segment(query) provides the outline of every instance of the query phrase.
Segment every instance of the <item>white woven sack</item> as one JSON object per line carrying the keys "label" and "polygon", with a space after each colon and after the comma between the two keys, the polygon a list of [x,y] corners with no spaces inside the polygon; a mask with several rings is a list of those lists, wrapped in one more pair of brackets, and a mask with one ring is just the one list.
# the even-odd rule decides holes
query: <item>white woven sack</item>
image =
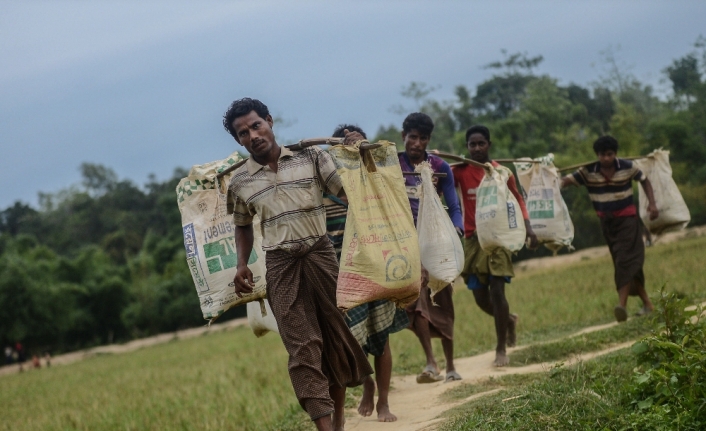
{"label": "white woven sack", "polygon": [[464,251],[459,237],[452,222],[439,197],[432,180],[432,170],[429,162],[423,162],[414,170],[421,173],[421,186],[418,193],[419,201],[417,224],[421,262],[424,267],[435,282],[428,285],[431,291],[432,298],[439,291],[454,281],[462,271],[464,263]]}
{"label": "white woven sack", "polygon": [[517,173],[518,179],[524,194],[531,226],[540,243],[555,253],[565,246],[572,251],[572,243],[574,236],[574,227],[567,207],[560,191],[560,175],[553,163],[555,156],[551,153],[544,157],[533,159],[541,163],[526,163],[518,162],[514,163]]}
{"label": "white woven sack", "polygon": [[279,334],[278,326],[274,317],[269,302],[265,299],[262,300],[250,302],[246,305],[247,311],[248,322],[253,332],[258,338],[264,336],[270,331]]}
{"label": "white woven sack", "polygon": [[481,248],[487,252],[491,252],[498,248],[504,248],[513,252],[519,251],[523,247],[526,237],[526,230],[520,207],[515,197],[508,188],[507,183],[511,173],[507,168],[501,166],[495,167],[486,163],[486,173],[477,191],[476,214],[476,230]]}
{"label": "white woven sack", "polygon": [[236,296],[233,281],[236,270],[237,258],[234,237],[235,227],[232,222],[232,217],[227,210],[227,197],[226,193],[229,176],[217,179],[216,174],[242,159],[236,152],[226,159],[192,167],[188,176],[180,181],[177,187],[177,199],[182,218],[182,224],[187,263],[193,278],[204,318],[211,322],[231,307],[265,297],[265,259],[258,219],[253,223],[254,237],[253,250],[249,258],[248,266],[253,273],[255,285],[253,292],[240,298]]}
{"label": "white woven sack", "polygon": [[649,203],[646,195],[642,187],[638,187],[639,191],[639,213],[643,222],[652,235],[656,236],[668,232],[684,229],[690,221],[690,214],[687,206],[677,186],[672,177],[672,171],[669,161],[669,151],[658,149],[649,154],[646,158],[632,161],[643,173],[650,182],[652,186],[659,215],[656,220],[650,220],[647,208]]}

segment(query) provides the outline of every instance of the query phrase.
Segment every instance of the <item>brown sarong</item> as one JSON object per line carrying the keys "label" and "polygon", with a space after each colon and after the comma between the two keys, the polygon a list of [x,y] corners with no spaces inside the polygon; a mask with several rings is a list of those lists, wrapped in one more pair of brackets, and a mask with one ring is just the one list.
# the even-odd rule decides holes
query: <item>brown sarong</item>
{"label": "brown sarong", "polygon": [[427,286],[423,286],[420,291],[419,298],[413,303],[406,307],[410,323],[409,329],[414,330],[414,320],[417,314],[421,314],[429,323],[430,335],[434,338],[440,338],[453,340],[453,330],[455,315],[452,297],[453,292],[451,284],[437,293],[433,298],[436,305],[433,305],[430,295],[430,291]]}
{"label": "brown sarong", "polygon": [[332,413],[334,409],[334,404],[329,394],[329,386],[348,387],[357,386],[373,371],[364,352],[348,328],[343,315],[336,305],[336,284],[338,272],[338,264],[334,250],[328,238],[324,236],[310,248],[296,253],[282,250],[266,251],[266,267],[267,295],[285,347],[289,355],[288,368],[293,387],[300,404],[313,420]]}
{"label": "brown sarong", "polygon": [[636,284],[645,285],[645,279],[643,269],[645,250],[642,234],[642,225],[637,217],[600,217],[602,231],[609,248],[614,265],[614,279],[617,290],[630,283],[630,295],[637,296]]}

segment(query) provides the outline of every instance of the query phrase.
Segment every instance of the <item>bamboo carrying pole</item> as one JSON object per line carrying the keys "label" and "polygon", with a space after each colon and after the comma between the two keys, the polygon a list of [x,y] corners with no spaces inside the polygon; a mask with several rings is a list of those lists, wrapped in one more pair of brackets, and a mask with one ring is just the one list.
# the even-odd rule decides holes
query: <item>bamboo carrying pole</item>
{"label": "bamboo carrying pole", "polygon": [[[323,137],[325,138],[313,138],[301,140],[295,144],[289,145],[285,145],[285,148],[292,150],[299,150],[316,145],[334,145],[343,144],[344,138]],[[249,158],[240,161],[221,172],[216,175],[217,178],[221,178],[226,175],[232,172],[244,164]],[[368,150],[380,147],[382,145],[378,143],[370,143],[367,141],[362,141],[359,148],[363,150]]]}
{"label": "bamboo carrying pole", "polygon": [[[558,169],[559,172],[576,169],[582,167],[590,165],[598,162],[597,160],[595,161],[586,162],[579,164],[573,165],[566,167]],[[648,158],[648,156],[631,156],[627,157],[621,157],[621,159],[628,160],[636,160],[641,159]]]}
{"label": "bamboo carrying pole", "polygon": [[435,151],[431,153],[441,157],[446,158],[457,161],[463,164],[470,164],[479,167],[483,169],[489,169],[486,165],[464,157],[446,153]]}
{"label": "bamboo carrying pole", "polygon": [[[419,172],[413,172],[403,171],[402,174],[406,176],[419,176],[422,174]],[[435,177],[439,177],[443,178],[447,177],[447,174],[445,173],[432,173],[432,176]]]}
{"label": "bamboo carrying pole", "polygon": [[[458,161],[459,162],[465,164],[471,164],[480,167],[485,168],[484,164],[465,158],[465,157],[438,151],[434,150],[429,152],[440,157]],[[530,160],[508,159],[493,159],[493,161],[500,163],[512,163],[516,162],[527,163],[541,163],[538,161]]]}

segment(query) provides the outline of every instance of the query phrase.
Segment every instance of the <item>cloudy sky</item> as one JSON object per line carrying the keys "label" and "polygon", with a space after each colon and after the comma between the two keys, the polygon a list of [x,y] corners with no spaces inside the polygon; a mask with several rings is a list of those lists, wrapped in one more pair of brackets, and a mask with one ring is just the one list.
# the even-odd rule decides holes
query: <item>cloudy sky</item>
{"label": "cloudy sky", "polygon": [[161,180],[169,178],[176,166],[186,167],[224,157],[238,147],[221,126],[222,114],[232,100],[246,96],[259,98],[288,123],[274,130],[281,141],[328,135],[339,122],[356,122],[373,135],[380,125],[399,124],[403,118],[389,110],[393,105],[410,104],[399,95],[402,88],[414,80],[440,87],[432,96],[449,99],[456,84],[473,88],[492,74],[481,66],[502,58],[501,49],[545,56],[538,73],[548,73],[566,83],[588,85],[604,72],[601,52],[611,47],[621,63],[640,79],[666,91],[660,70],[689,51],[700,33],[706,35],[706,1],[349,1],[90,1],[0,1],[0,210],[18,200],[36,206],[38,192],[54,192],[80,182],[78,167],[83,161],[108,165],[122,177],[143,185],[151,172]]}

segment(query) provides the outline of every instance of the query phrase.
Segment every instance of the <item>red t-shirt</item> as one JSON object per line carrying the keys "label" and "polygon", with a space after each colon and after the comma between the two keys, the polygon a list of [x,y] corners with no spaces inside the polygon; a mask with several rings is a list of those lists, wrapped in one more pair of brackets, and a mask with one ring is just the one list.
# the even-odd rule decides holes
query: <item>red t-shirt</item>
{"label": "red t-shirt", "polygon": [[[475,216],[476,208],[476,198],[477,190],[485,175],[485,170],[470,164],[464,164],[451,167],[454,176],[455,186],[459,191],[460,199],[462,203],[464,222],[464,231],[465,237],[470,238],[476,230]],[[529,220],[529,215],[524,200],[518,190],[516,183],[515,177],[511,174],[507,182],[508,188],[517,200],[521,209],[524,220]],[[491,164],[495,167],[500,166],[497,162],[491,161]]]}

